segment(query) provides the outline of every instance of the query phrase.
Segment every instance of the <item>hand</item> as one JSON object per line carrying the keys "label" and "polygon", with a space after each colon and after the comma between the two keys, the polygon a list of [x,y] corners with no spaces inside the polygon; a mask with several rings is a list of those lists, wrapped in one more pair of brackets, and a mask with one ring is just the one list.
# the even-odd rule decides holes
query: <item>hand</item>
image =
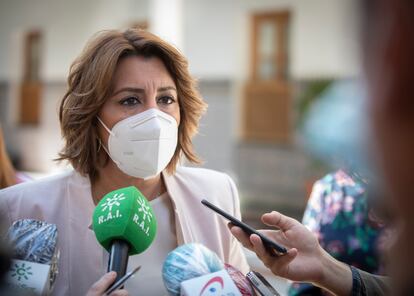
{"label": "hand", "polygon": [[[94,283],[88,291],[86,295],[87,296],[101,296],[106,295],[105,291],[108,289],[111,284],[115,281],[116,277],[116,272],[111,272],[107,273],[101,277],[98,281]],[[112,296],[127,296],[130,294],[124,289],[118,289],[109,295]]]}
{"label": "hand", "polygon": [[295,281],[306,281],[313,282],[321,273],[320,258],[323,252],[315,236],[307,228],[297,221],[274,211],[270,213],[262,215],[262,221],[267,225],[279,228],[281,230],[261,230],[260,232],[289,249],[285,255],[281,256],[273,256],[268,253],[263,245],[259,236],[253,234],[249,237],[245,234],[241,228],[235,226],[230,229],[233,235],[247,248],[255,252],[260,259],[274,274]]}
{"label": "hand", "polygon": [[262,216],[262,221],[267,225],[275,227],[281,230],[261,230],[260,232],[289,249],[287,253],[281,256],[272,256],[266,250],[259,236],[253,234],[249,237],[241,228],[230,225],[232,234],[247,248],[255,252],[259,258],[274,274],[290,280],[304,282],[309,282],[341,295],[345,295],[352,287],[352,275],[349,267],[330,256],[319,244],[315,235],[311,232],[302,224],[294,219],[273,211]]}

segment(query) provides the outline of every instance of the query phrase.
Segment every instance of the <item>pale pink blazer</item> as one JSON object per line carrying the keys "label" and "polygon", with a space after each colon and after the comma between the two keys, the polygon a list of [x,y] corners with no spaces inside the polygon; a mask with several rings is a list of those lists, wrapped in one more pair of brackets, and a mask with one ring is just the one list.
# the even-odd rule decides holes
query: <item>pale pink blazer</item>
{"label": "pale pink blazer", "polygon": [[[58,229],[58,244],[60,251],[59,272],[52,295],[84,295],[91,285],[105,273],[107,264],[107,253],[98,243],[93,232],[89,227],[95,206],[91,196],[91,187],[89,179],[74,171],[65,173],[35,181],[19,184],[0,191],[0,213],[9,226],[15,220],[26,218],[37,219],[56,224]],[[228,175],[207,169],[179,167],[174,175],[163,174],[166,185],[174,207],[175,215],[177,241],[179,245],[192,242],[201,243],[216,253],[224,262],[229,263],[245,273],[250,270],[241,246],[232,236],[227,227],[227,222],[222,218],[204,206],[199,202],[204,198],[240,219],[239,199],[236,187]],[[138,295],[140,291],[129,291],[131,295]]]}

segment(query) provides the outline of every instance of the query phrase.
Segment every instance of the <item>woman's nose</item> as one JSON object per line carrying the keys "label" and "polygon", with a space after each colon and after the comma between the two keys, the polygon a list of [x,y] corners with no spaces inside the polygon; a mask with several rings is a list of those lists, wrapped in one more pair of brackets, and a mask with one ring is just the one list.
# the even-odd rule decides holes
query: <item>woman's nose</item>
{"label": "woman's nose", "polygon": [[158,105],[156,101],[156,98],[152,98],[147,100],[146,99],[144,106],[145,111],[149,109],[156,108],[154,109],[159,109]]}

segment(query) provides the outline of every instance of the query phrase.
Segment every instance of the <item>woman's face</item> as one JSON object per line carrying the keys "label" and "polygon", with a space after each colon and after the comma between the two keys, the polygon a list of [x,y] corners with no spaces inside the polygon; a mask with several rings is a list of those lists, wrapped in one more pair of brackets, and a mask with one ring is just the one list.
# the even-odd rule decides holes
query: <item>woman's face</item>
{"label": "woman's face", "polygon": [[[155,57],[146,58],[141,56],[132,56],[121,59],[114,74],[113,91],[101,109],[98,116],[110,130],[115,124],[124,119],[152,108],[155,108],[170,115],[176,119],[178,126],[180,122],[180,110],[175,83],[163,63],[159,58]],[[109,135],[102,125],[98,125],[99,137],[107,144]]]}

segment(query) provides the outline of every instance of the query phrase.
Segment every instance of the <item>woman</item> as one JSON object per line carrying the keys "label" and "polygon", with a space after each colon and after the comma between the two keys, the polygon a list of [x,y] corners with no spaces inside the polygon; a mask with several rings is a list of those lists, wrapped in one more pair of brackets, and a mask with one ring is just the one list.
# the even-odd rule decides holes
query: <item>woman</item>
{"label": "woman", "polygon": [[107,253],[98,244],[89,226],[95,205],[107,193],[118,188],[134,185],[150,200],[158,222],[157,238],[144,254],[130,257],[129,266],[142,265],[142,271],[126,285],[130,293],[144,295],[164,295],[165,291],[161,278],[162,263],[168,252],[178,245],[193,242],[202,243],[220,256],[222,260],[229,263],[246,272],[248,267],[240,245],[229,233],[226,225],[199,202],[204,197],[240,218],[239,201],[235,185],[227,175],[205,169],[185,168],[178,165],[182,155],[194,164],[199,161],[193,150],[191,139],[197,131],[199,119],[207,106],[195,89],[195,83],[189,74],[186,60],[175,48],[152,34],[139,30],[128,30],[124,32],[112,31],[102,32],[90,41],[83,52],[71,66],[68,82],[69,87],[60,106],[60,122],[65,145],[60,154],[60,160],[67,160],[73,165],[74,171],[29,184],[20,185],[0,192],[1,209],[11,222],[21,218],[38,218],[57,225],[59,234],[59,245],[61,253],[60,270],[55,289],[55,295],[81,295],[106,271]]}

